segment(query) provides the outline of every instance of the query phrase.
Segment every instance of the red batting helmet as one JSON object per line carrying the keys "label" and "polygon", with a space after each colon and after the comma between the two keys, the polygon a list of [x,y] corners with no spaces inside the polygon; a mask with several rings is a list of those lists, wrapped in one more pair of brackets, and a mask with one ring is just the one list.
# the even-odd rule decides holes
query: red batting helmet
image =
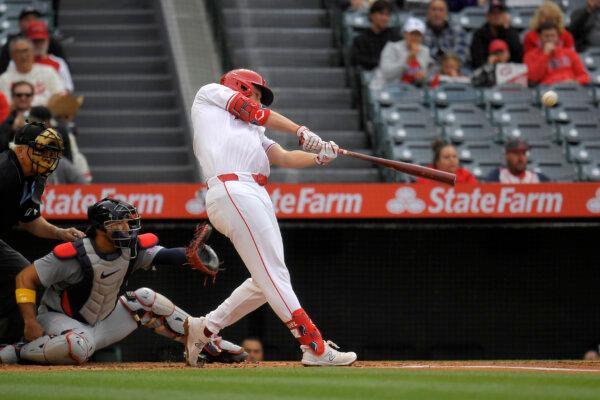
{"label": "red batting helmet", "polygon": [[261,75],[249,69],[236,69],[226,73],[221,77],[220,82],[221,84],[241,93],[246,97],[250,97],[252,94],[251,86],[253,85],[261,91],[261,103],[266,106],[269,106],[273,102],[274,96],[272,91],[267,87],[267,83]]}

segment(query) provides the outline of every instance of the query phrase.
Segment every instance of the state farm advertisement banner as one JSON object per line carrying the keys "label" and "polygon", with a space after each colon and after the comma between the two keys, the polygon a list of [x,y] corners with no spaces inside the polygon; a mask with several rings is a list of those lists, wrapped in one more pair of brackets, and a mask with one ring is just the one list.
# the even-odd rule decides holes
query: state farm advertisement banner
{"label": "state farm advertisement banner", "polygon": [[[279,218],[502,218],[600,217],[600,183],[570,183],[568,184],[506,185],[495,184],[446,186],[438,185],[356,184],[273,184],[266,187],[270,195]],[[62,185],[48,186],[44,194],[43,215],[49,219],[85,219],[87,207],[104,197],[112,197],[126,201],[136,206],[144,219],[206,219],[205,199],[206,187],[193,184],[125,185],[94,184],[90,185]]]}

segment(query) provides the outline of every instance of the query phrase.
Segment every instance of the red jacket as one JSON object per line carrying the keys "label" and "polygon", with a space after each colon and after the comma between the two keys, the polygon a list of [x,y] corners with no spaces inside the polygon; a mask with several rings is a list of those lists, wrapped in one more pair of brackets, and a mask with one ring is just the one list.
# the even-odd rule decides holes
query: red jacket
{"label": "red jacket", "polygon": [[[456,174],[457,178],[456,179],[456,183],[477,184],[478,182],[474,175],[471,174],[466,168],[458,167]],[[420,184],[435,184],[436,182],[428,179],[420,177],[416,179],[415,183]]]}
{"label": "red jacket", "polygon": [[573,79],[581,84],[586,84],[590,82],[590,78],[584,65],[576,52],[572,49],[568,48],[557,47],[549,54],[544,54],[543,50],[539,48],[535,48],[529,51],[525,54],[524,61],[528,68],[528,80],[534,83],[551,84]]}
{"label": "red jacket", "polygon": [[10,114],[10,107],[9,103],[4,94],[0,92],[0,124],[2,124]]}
{"label": "red jacket", "polygon": [[[532,49],[537,48],[541,48],[541,44],[538,33],[530,30],[525,34],[524,39],[524,53]],[[573,36],[567,30],[563,30],[559,37],[560,45],[565,48],[575,49],[575,44]]]}

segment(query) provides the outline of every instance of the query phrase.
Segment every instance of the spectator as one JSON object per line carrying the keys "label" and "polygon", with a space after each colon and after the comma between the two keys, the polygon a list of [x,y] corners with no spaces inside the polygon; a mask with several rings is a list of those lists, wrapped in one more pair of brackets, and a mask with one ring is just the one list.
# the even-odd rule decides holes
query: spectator
{"label": "spectator", "polygon": [[546,0],[536,11],[530,22],[530,30],[525,34],[524,41],[524,51],[525,53],[534,48],[542,48],[541,43],[537,32],[540,26],[546,22],[551,22],[557,25],[559,29],[559,41],[561,46],[565,48],[574,48],[575,43],[572,35],[565,29],[563,15],[558,5],[552,1]]}
{"label": "spectator", "polygon": [[245,350],[248,355],[247,361],[252,362],[258,362],[264,360],[264,354],[262,342],[257,338],[252,337],[246,339],[242,342],[241,347]]}
{"label": "spectator", "polygon": [[57,72],[51,67],[44,65],[34,63],[34,56],[33,43],[28,38],[20,37],[13,39],[10,45],[12,59],[15,66],[10,68],[0,76],[0,89],[6,96],[10,95],[10,88],[13,82],[22,81],[28,81],[33,85],[35,90],[34,94],[33,105],[45,105],[50,97],[54,94],[64,92],[64,87],[61,79]]}
{"label": "spectator", "polygon": [[49,35],[48,28],[45,22],[41,21],[32,21],[29,25],[26,33],[28,38],[32,41],[34,46],[35,62],[36,63],[50,66],[59,74],[63,82],[65,89],[70,92],[74,92],[74,87],[69,68],[65,60],[60,57],[54,55],[48,54],[49,42]]}
{"label": "spectator", "polygon": [[587,0],[586,6],[574,10],[571,14],[571,21],[568,29],[574,36],[577,51],[581,52],[592,46],[600,46],[600,0]]}
{"label": "spectator", "polygon": [[493,87],[496,83],[496,66],[500,63],[507,63],[510,58],[510,54],[508,46],[504,40],[496,39],[490,43],[488,50],[488,56],[487,63],[480,67],[473,73],[472,82],[473,86],[480,87]]}
{"label": "spectator", "polygon": [[404,40],[397,42],[388,42],[383,49],[379,66],[376,70],[371,87],[374,89],[379,89],[388,83],[400,80],[403,82],[419,85],[423,84],[426,80],[427,73],[430,63],[429,49],[422,45],[423,34],[425,31],[425,25],[423,21],[413,17],[409,17],[405,23],[403,29]]}
{"label": "spectator", "polygon": [[374,69],[378,64],[382,50],[388,41],[397,41],[401,39],[399,32],[394,28],[388,28],[391,11],[391,6],[387,0],[377,0],[372,5],[369,10],[370,29],[362,33],[354,39],[351,50],[351,59],[353,65],[362,67],[363,69],[370,70]]}
{"label": "spectator", "polygon": [[538,28],[538,32],[542,47],[540,48],[536,47],[527,52],[525,55],[524,61],[528,68],[528,78],[531,84],[550,84],[567,81],[576,81],[582,84],[586,84],[590,82],[590,78],[584,65],[576,52],[570,48],[563,48],[560,44],[559,29],[557,25],[552,22],[545,22]]}
{"label": "spectator", "polygon": [[24,81],[20,81],[13,84],[11,88],[11,110],[7,118],[0,126],[0,152],[9,149],[9,143],[13,141],[15,133],[25,125],[31,107],[34,94],[34,87],[28,82]]}
{"label": "spectator", "polygon": [[440,63],[439,71],[433,75],[430,81],[430,86],[433,88],[437,87],[441,84],[446,83],[470,83],[470,78],[462,74],[461,69],[462,65],[461,60],[458,56],[452,53],[447,53],[442,56]]}
{"label": "spectator", "polygon": [[[432,142],[433,161],[430,167],[442,171],[456,174],[456,183],[476,184],[477,180],[467,169],[460,167],[456,148],[451,144],[443,140],[439,139]],[[431,184],[436,182],[423,178],[417,178],[415,183],[420,184]]]}
{"label": "spectator", "polygon": [[9,115],[10,113],[10,105],[5,95],[1,92],[0,93],[0,123],[3,123]]}
{"label": "spectator", "polygon": [[[20,32],[15,35],[9,35],[5,44],[0,51],[0,73],[4,73],[6,71],[11,58],[9,45],[13,39],[19,36],[25,36],[29,23],[32,21],[40,20],[41,14],[38,10],[33,7],[26,7],[21,12],[19,16],[19,26]],[[66,59],[65,54],[59,41],[53,38],[49,38],[49,44],[48,53]]]}
{"label": "spectator", "polygon": [[508,13],[508,9],[503,0],[490,0],[486,18],[487,22],[482,27],[475,31],[472,39],[470,48],[471,54],[471,64],[474,69],[478,68],[484,64],[488,57],[488,49],[491,42],[495,39],[501,39],[505,41],[509,48],[511,62],[519,63],[522,61],[523,51],[519,36],[519,32],[514,28],[510,26],[510,16]]}
{"label": "spectator", "polygon": [[549,181],[549,178],[543,174],[527,170],[527,166],[530,147],[526,141],[519,139],[514,139],[507,142],[505,149],[505,155],[506,167],[500,167],[495,169],[490,172],[486,180],[490,182],[497,182],[510,184],[523,183],[537,183]]}
{"label": "spectator", "polygon": [[468,49],[467,36],[466,32],[462,30],[458,24],[449,25],[448,18],[448,8],[444,0],[431,0],[428,6],[427,13],[426,29],[422,43],[430,49],[430,55],[432,59],[439,61],[443,55],[450,52],[458,55],[463,62],[467,61],[468,55]]}

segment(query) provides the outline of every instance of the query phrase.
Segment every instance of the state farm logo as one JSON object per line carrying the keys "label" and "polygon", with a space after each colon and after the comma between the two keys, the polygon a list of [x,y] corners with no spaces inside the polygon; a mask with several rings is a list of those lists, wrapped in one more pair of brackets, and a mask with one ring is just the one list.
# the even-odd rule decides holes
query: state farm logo
{"label": "state farm logo", "polygon": [[600,189],[598,189],[595,194],[595,197],[588,200],[586,204],[587,209],[592,213],[600,213]]}
{"label": "state farm logo", "polygon": [[195,197],[187,201],[185,206],[186,210],[189,214],[196,215],[202,214],[206,211],[205,200],[206,193],[206,189],[202,189],[195,192]]}
{"label": "state farm logo", "polygon": [[389,212],[393,214],[400,214],[406,212],[417,214],[421,213],[425,210],[426,206],[425,202],[417,197],[414,189],[409,187],[404,187],[397,190],[395,194],[395,197],[387,202],[386,207]]}
{"label": "state farm logo", "polygon": [[301,214],[305,213],[314,214],[359,215],[362,210],[363,198],[361,193],[333,192],[319,192],[313,187],[303,187],[298,194],[292,193],[283,193],[280,188],[276,188],[270,195],[276,213],[283,214]]}

